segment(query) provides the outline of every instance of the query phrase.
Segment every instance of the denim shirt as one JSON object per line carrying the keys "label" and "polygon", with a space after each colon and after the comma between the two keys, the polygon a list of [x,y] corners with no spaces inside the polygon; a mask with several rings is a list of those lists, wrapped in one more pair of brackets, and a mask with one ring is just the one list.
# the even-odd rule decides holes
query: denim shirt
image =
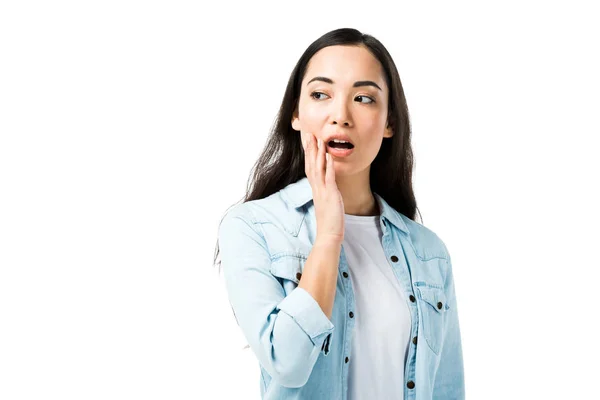
{"label": "denim shirt", "polygon": [[[228,297],[237,322],[260,364],[260,391],[263,399],[309,399],[346,400],[348,395],[348,366],[352,359],[351,342],[355,319],[349,316],[356,303],[343,244],[340,253],[336,291],[331,320],[324,313],[314,298],[298,284],[316,236],[316,223],[311,186],[305,177],[268,197],[239,204],[228,210],[219,227],[219,243],[221,262]],[[411,340],[405,364],[405,376],[398,376],[404,383],[404,400],[465,399],[464,376],[461,340],[451,259],[445,244],[434,232],[396,211],[381,196],[373,192],[379,207],[383,249],[390,266],[403,289],[411,315]],[[392,319],[395,305],[388,304],[387,311]]]}

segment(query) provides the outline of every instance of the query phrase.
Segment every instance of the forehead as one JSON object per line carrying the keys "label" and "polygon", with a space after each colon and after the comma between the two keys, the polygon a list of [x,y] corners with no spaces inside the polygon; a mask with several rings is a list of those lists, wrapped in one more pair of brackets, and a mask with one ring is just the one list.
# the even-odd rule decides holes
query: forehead
{"label": "forehead", "polygon": [[371,80],[377,83],[381,87],[385,86],[385,81],[382,67],[380,63],[371,53],[368,49],[363,46],[345,46],[338,45],[326,47],[318,51],[309,61],[303,81],[304,86],[310,79],[316,76],[323,76],[332,79],[336,84],[347,85],[351,85],[358,80]]}

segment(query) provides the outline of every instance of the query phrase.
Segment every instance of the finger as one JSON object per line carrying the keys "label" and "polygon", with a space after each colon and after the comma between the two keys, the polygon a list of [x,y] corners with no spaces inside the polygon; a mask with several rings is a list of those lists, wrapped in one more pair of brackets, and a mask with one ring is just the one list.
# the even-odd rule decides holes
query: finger
{"label": "finger", "polygon": [[322,139],[318,138],[318,149],[315,162],[316,166],[316,175],[321,185],[325,185],[325,164],[326,160],[325,159],[326,147]]}
{"label": "finger", "polygon": [[303,149],[306,153],[308,141],[308,134],[305,132],[301,131],[301,144],[303,148]]}
{"label": "finger", "polygon": [[313,181],[314,177],[314,149],[316,145],[314,141],[314,135],[308,131],[305,136],[306,140],[305,163],[305,170],[306,174],[310,181]]}
{"label": "finger", "polygon": [[334,163],[333,158],[328,152],[326,155],[326,165],[325,184],[327,188],[334,187],[336,186],[335,175]]}

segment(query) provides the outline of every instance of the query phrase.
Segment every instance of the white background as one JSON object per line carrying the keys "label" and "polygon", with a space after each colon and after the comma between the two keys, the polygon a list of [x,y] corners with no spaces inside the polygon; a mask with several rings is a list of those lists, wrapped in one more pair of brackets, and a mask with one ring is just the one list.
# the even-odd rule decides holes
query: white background
{"label": "white background", "polygon": [[354,27],[383,41],[397,63],[410,110],[415,158],[414,188],[424,224],[443,238],[452,254],[462,333],[467,399],[598,399],[599,316],[598,197],[599,76],[597,14],[592,12],[592,2],[422,2],[417,6],[394,2],[288,2],[269,5],[256,2],[206,4],[177,1],[29,2],[5,1],[0,8],[0,399],[258,399],[260,378],[257,361],[236,324],[217,268],[212,266],[218,225],[224,212],[243,197],[250,170],[260,153],[278,110],[289,75],[304,49],[321,35],[339,27]]}

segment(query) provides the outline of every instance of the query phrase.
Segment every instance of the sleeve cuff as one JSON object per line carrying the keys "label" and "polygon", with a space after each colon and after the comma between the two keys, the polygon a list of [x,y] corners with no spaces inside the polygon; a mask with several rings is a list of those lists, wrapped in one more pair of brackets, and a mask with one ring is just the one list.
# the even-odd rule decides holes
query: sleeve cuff
{"label": "sleeve cuff", "polygon": [[325,356],[329,353],[332,333],[334,329],[334,325],[325,314],[315,299],[304,289],[300,287],[296,287],[293,291],[280,302],[277,308],[289,315],[304,332],[308,335],[315,346],[321,345],[321,350]]}

